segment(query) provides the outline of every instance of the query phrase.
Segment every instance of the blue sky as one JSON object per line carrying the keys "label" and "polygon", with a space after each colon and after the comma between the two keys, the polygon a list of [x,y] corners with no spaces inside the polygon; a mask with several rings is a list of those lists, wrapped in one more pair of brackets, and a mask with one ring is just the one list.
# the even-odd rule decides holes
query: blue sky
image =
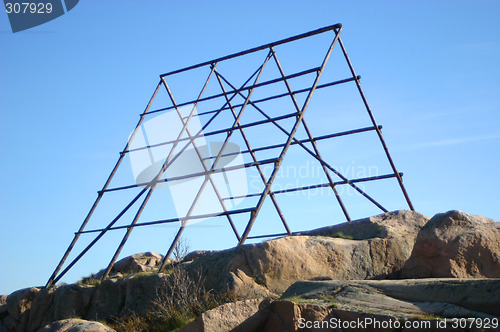
{"label": "blue sky", "polygon": [[[157,83],[159,74],[339,22],[343,24],[342,37],[357,73],[362,76],[362,86],[399,170],[405,173],[404,182],[417,211],[429,215],[455,209],[500,220],[498,188],[500,184],[498,174],[500,139],[500,35],[500,3],[496,1],[358,1],[355,6],[346,1],[244,1],[200,1],[186,2],[109,0],[105,2],[81,1],[71,12],[41,26],[15,34],[11,33],[6,13],[0,14],[0,168],[3,184],[0,190],[0,266],[0,294],[10,293],[16,289],[45,283],[82,221],[118,157]],[[164,253],[175,231],[171,226],[135,231],[123,254],[152,250]],[[186,233],[193,249],[223,249],[235,244],[225,224],[210,228],[201,224]],[[107,238],[63,280],[70,283],[105,266],[122,234]],[[295,223],[293,228],[300,230],[317,225],[306,218],[315,218],[317,211],[296,208],[292,213],[304,219]],[[380,188],[391,210],[407,207],[396,192],[397,200]],[[311,123],[325,133],[329,129],[321,117],[315,119],[311,111]],[[347,115],[331,113],[325,120],[350,122]],[[354,216],[371,215],[371,210],[355,209]],[[297,58],[307,55],[307,50],[300,49]],[[353,166],[370,166],[362,160]]]}

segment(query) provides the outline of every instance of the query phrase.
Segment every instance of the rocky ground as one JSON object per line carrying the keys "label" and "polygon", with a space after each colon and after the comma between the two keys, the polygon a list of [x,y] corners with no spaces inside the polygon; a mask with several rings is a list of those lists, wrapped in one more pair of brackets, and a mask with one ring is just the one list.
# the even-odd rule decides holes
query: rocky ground
{"label": "rocky ground", "polygon": [[[447,330],[481,331],[489,321],[489,331],[500,330],[494,327],[500,316],[500,223],[493,220],[456,211],[436,215],[431,219],[418,213],[409,211],[396,211],[353,222],[310,231],[297,236],[285,237],[217,252],[194,252],[174,265],[215,294],[233,294],[231,302],[204,312],[180,330],[185,331],[266,331],[377,330],[401,330],[399,326],[379,325],[386,324],[428,321],[433,323],[422,330]],[[176,280],[181,280],[169,271],[159,274],[151,273],[161,260],[161,254],[144,253],[125,258],[117,263],[112,278],[101,283],[93,280],[49,288],[28,288],[0,297],[0,332],[9,331],[114,331],[104,324],[121,317],[146,317],[158,299],[158,290]],[[148,327],[121,325],[114,328],[125,330],[144,330]],[[347,326],[340,323],[371,321],[372,325]],[[467,326],[460,326],[458,318],[476,318]]]}

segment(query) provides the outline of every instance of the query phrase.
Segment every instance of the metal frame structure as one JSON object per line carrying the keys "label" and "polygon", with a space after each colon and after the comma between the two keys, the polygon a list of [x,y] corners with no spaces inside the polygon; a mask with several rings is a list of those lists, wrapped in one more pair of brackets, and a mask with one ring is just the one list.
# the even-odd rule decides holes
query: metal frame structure
{"label": "metal frame structure", "polygon": [[[414,209],[402,181],[402,175],[396,168],[382,135],[381,127],[377,124],[360,85],[360,77],[355,72],[340,36],[342,29],[341,23],[330,26],[209,61],[160,75],[160,80],[135,129],[120,155],[116,164],[79,229],[47,283],[48,286],[55,284],[109,231],[122,229],[126,231],[102,278],[106,279],[134,228],[176,222],[182,222],[168,250],[158,271],[162,269],[171,255],[185,228],[187,221],[218,216],[225,217],[234,233],[239,245],[243,245],[247,239],[281,236],[294,234],[288,224],[276,198],[279,194],[325,187],[330,187],[346,219],[350,223],[351,218],[336,186],[348,185],[384,212],[388,212],[383,206],[359,187],[358,183],[392,178],[396,179],[410,209]],[[183,127],[176,140],[164,142],[155,145],[172,145],[171,149],[156,177],[150,182],[110,188],[110,184],[126,155],[131,152],[156,147],[152,145],[132,149],[130,145],[146,116],[156,113],[175,111],[182,122]],[[315,91],[354,81],[370,120],[372,126],[336,133],[314,137],[307,124],[304,115]],[[323,159],[316,142],[323,140],[375,130],[392,170],[390,174],[353,179],[349,179]],[[155,188],[159,183],[191,178],[204,176],[203,182],[187,214],[183,217],[144,222],[138,221]],[[291,146],[299,146],[319,163],[328,182],[280,190],[272,190],[272,186],[285,156]],[[332,39],[320,65],[301,72],[286,75],[277,55],[276,47],[323,33],[332,33]],[[254,168],[258,173],[263,186],[263,191],[246,195],[244,197],[258,197],[257,205],[249,208],[231,209],[226,207],[225,202],[243,197],[224,197],[217,191],[211,174],[243,168]],[[104,194],[115,191],[131,189],[142,188],[139,192],[105,228],[86,230],[87,225]],[[176,101],[167,81],[171,76],[205,67],[210,72],[196,99],[180,102]],[[217,68],[217,64],[258,52],[266,52],[262,63],[240,87],[235,87]],[[285,233],[250,236],[250,232],[268,195],[281,221]],[[175,178],[161,179],[162,175],[189,146],[193,147],[204,168],[203,172],[189,174]],[[253,148],[245,131],[245,129],[269,123],[287,136],[286,142]],[[320,79],[334,47],[339,47],[350,71],[351,77],[336,81],[320,84]],[[231,167],[222,167],[218,164],[222,157],[230,156],[232,152],[223,154],[231,136],[236,133],[240,134],[246,149],[240,152],[251,157],[251,162]],[[198,215],[193,214],[196,204],[207,184],[213,187],[223,210],[222,213]],[[215,157],[208,157],[210,166],[206,166],[206,158],[199,152],[195,139],[201,135],[207,136],[218,135],[225,135],[221,149]],[[188,124],[194,115],[193,111],[198,104],[219,98],[223,99],[223,105],[216,109],[197,114],[198,117],[209,116],[199,132],[194,133],[189,130]],[[258,105],[263,102],[280,98],[290,98],[293,104],[292,113],[271,117]],[[252,93],[261,87],[281,83],[285,84],[286,92],[275,94],[256,100],[252,99]],[[93,240],[61,271],[80,236],[89,233],[97,233]],[[222,129],[207,131],[211,123],[223,112],[231,112],[232,125]],[[171,106],[151,111],[151,106],[160,89],[165,89],[171,102]],[[293,90],[290,84],[291,79],[306,75],[314,75],[314,80],[310,87]],[[268,63],[274,63],[280,75],[272,80],[260,82],[262,72]],[[243,111],[248,108],[252,108],[263,116],[263,120],[246,123],[241,122]],[[141,202],[130,224],[119,226],[114,225],[137,202]],[[239,233],[231,216],[238,214],[248,214],[249,218],[243,233]],[[215,77],[221,93],[204,96],[207,85]],[[277,149],[281,152],[273,159],[261,159],[257,157],[258,152]],[[178,109],[187,105],[194,105],[193,110],[186,118]],[[293,127],[287,130],[279,122],[285,119],[295,119]],[[268,164],[273,166],[271,174],[267,177],[261,166]],[[296,133],[299,128],[306,132],[307,139],[297,139]],[[306,94],[304,102],[300,105],[296,96]],[[235,104],[235,97],[243,99],[243,103]],[[181,149],[177,149],[182,142],[186,142]],[[341,179],[335,182],[334,177]]]}

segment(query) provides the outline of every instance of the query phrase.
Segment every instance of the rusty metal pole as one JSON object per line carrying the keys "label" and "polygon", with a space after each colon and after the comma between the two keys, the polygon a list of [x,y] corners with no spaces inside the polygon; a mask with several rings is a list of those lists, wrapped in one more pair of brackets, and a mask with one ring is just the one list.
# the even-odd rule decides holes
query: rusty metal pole
{"label": "rusty metal pole", "polygon": [[[155,178],[155,182],[151,186],[147,194],[129,227],[127,229],[126,233],[106,269],[102,277],[102,280],[106,280],[117,259],[129,237],[134,227],[143,211],[157,184],[156,180],[158,180],[169,161],[172,155],[176,145],[174,145],[171,150],[162,167],[162,169],[159,173]],[[203,93],[213,73],[212,69],[209,75],[200,94],[200,98]],[[182,135],[184,130],[188,130],[187,127],[187,121],[185,124],[183,120],[183,129],[178,137],[179,139]],[[191,117],[194,112],[196,105],[190,113]],[[165,83],[163,77],[161,77],[161,82]]]}
{"label": "rusty metal pole", "polygon": [[[199,160],[205,172],[209,171],[208,170],[205,164],[204,159],[200,152],[198,147],[188,127],[186,127],[186,131],[193,146]],[[183,116],[176,105],[175,100],[167,83],[164,77],[161,78],[171,101],[175,106],[176,113],[177,113],[181,122],[185,125]],[[215,184],[210,174],[207,175],[207,176],[216,196],[217,196],[222,208],[225,213],[228,211],[223,201],[218,189]],[[230,215],[226,213],[226,217],[230,225],[238,240],[241,238],[238,232]],[[206,83],[201,92],[198,99],[202,97],[201,96],[206,87]],[[214,65],[211,72],[213,73],[215,69]],[[196,103],[194,107],[196,109]]]}
{"label": "rusty metal pole", "polygon": [[[221,148],[209,171],[207,173],[211,173],[220,159],[237,123],[243,112],[247,104],[253,90],[254,89],[249,90],[249,94],[240,110],[237,118],[233,124],[233,128],[227,131],[227,135]],[[185,227],[185,222],[182,220],[182,224],[175,238],[165,256],[158,270],[158,274],[162,270],[166,263],[169,257],[172,253]],[[190,216],[192,213],[207,183],[207,177],[206,177],[199,190],[185,218],[182,218],[186,221],[188,221]],[[258,81],[262,72],[270,57],[268,54],[263,64],[258,71],[258,75],[255,79],[254,84]],[[224,108],[227,104],[227,101],[223,106]],[[247,80],[244,85],[249,81]]]}
{"label": "rusty metal pole", "polygon": [[[90,219],[99,203],[103,195],[105,189],[106,190],[120,165],[122,161],[124,156],[123,152],[121,152],[119,158],[112,171],[108,177],[104,185],[102,190],[98,192],[98,197],[94,202],[91,208],[83,222],[66,251],[47,283],[45,287],[53,286],[53,282],[72,250],[79,238],[81,233],[85,228]],[[136,126],[134,130],[123,151],[126,151],[136,134],[144,119],[144,115],[141,115],[139,121]],[[157,86],[144,111],[143,114],[147,113],[156,95],[159,90],[161,84],[161,80]]]}
{"label": "rusty metal pole", "polygon": [[265,199],[271,190],[271,186],[277,174],[282,161],[287,151],[293,140],[296,131],[303,118],[305,112],[321,76],[323,70],[339,37],[341,31],[341,27],[335,29],[335,37],[328,50],[321,65],[311,89],[306,98],[300,113],[297,118],[293,128],[279,156],[274,169],[257,204],[256,209],[251,215],[251,217],[244,232],[239,245],[243,245],[252,227],[259,212],[263,205]]}
{"label": "rusty metal pole", "polygon": [[[270,197],[278,215],[284,226],[288,234],[291,235],[292,233],[279,206],[276,199],[274,194],[270,192]],[[250,154],[254,162],[257,162],[258,160],[254,152],[251,147],[248,139],[245,133],[241,127],[239,130],[241,134],[246,146],[247,146],[247,150]],[[224,93],[230,109],[233,116],[236,119],[237,116],[231,103],[228,98],[221,78],[218,72],[216,70],[216,75],[220,86]],[[257,169],[262,181],[265,187],[267,183],[265,176],[260,166],[261,165],[256,165],[256,169]],[[239,120],[237,125],[240,125]]]}
{"label": "rusty metal pole", "polygon": [[[313,157],[319,162],[330,170],[338,176],[353,188],[379,208],[384,212],[388,212],[383,206],[345,177],[339,172],[330,165],[320,158],[312,151],[303,144],[310,140],[299,140],[294,137],[291,145],[296,144],[300,145],[305,151]],[[272,123],[285,134],[289,137],[290,133],[275,121],[280,117],[273,119],[269,116],[251,101],[250,100],[250,104],[270,122]],[[375,130],[375,127],[368,128],[364,128],[347,132],[344,134],[347,134],[359,132],[363,132],[369,130]],[[228,81],[221,76],[228,85],[232,85]],[[376,127],[381,131],[382,126]],[[285,144],[280,144],[279,147],[285,146]],[[238,93],[243,97],[245,97],[242,93]],[[332,135],[326,135],[327,137]],[[333,135],[334,138],[336,135]]]}
{"label": "rusty metal pole", "polygon": [[[324,164],[322,168],[334,194],[348,222],[352,221],[347,210],[336,188],[335,187],[334,182]],[[297,111],[300,111],[300,108],[293,92],[289,84],[287,79],[285,79],[285,74],[283,69],[275,53],[274,54],[275,62],[284,81],[293,103]],[[313,136],[312,136],[310,131],[304,119],[303,118],[302,124],[305,130],[310,142],[313,146],[314,151],[317,156],[322,160],[320,153]]]}
{"label": "rusty metal pole", "polygon": [[361,87],[360,80],[356,78],[357,76],[354,70],[354,68],[348,56],[345,48],[343,44],[341,39],[339,37],[339,44],[341,48],[346,61],[348,65],[352,75],[355,79],[356,85],[364,104],[366,110],[370,118],[373,125],[376,129],[377,134],[382,145],[387,158],[394,173],[397,179],[404,196],[410,209],[414,211],[413,205],[406,190],[401,177],[394,163],[383,137],[380,128],[379,130],[374,116],[369,105]]}

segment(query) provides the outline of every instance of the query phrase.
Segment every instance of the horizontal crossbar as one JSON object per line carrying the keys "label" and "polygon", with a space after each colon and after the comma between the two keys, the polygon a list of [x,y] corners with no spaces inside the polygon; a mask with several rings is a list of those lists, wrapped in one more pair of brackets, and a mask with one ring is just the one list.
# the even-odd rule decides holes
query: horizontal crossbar
{"label": "horizontal crossbar", "polygon": [[[335,182],[334,181],[333,185],[343,185],[351,183],[355,183],[372,181],[386,179],[396,177],[396,174],[387,174],[385,175],[376,176],[370,177],[361,178],[350,180],[346,180]],[[327,187],[331,187],[331,184],[319,184],[306,186],[287,189],[275,191],[271,191],[270,194],[279,194],[298,191],[307,190],[318,188]],[[228,200],[239,199],[243,198],[261,196],[261,192],[252,194],[222,198],[222,200]],[[398,174],[402,177],[403,173]]]}
{"label": "horizontal crossbar", "polygon": [[[374,127],[366,127],[363,128],[347,131],[326,135],[314,137],[314,141],[318,141],[331,138],[343,136],[358,133],[370,131],[377,129]],[[235,152],[221,155],[221,157],[225,157],[239,154],[240,153],[244,154],[245,153],[264,151],[266,150],[283,147],[286,144],[278,144],[262,147],[257,148],[250,150],[246,150],[239,152]],[[290,145],[295,145],[297,144],[310,142],[309,138],[297,141],[293,141]],[[208,160],[216,157],[208,157],[203,160]],[[377,128],[382,129],[381,124]]]}
{"label": "horizontal crossbar", "polygon": [[[244,168],[252,167],[265,164],[274,163],[278,160],[275,158],[271,158],[273,159],[268,159],[260,161],[254,162],[217,169],[211,171],[192,173],[187,175],[174,177],[158,180],[156,183],[170,182],[192,178],[198,177],[207,176],[214,173],[218,173],[222,172],[231,171]],[[100,191],[98,191],[99,194],[102,193],[115,191],[147,186],[152,184],[150,182],[146,182],[144,183],[140,183],[138,184],[119,187],[112,188]]]}
{"label": "horizontal crossbar", "polygon": [[220,216],[225,216],[234,214],[238,214],[251,212],[256,208],[245,208],[247,209],[242,209],[224,212],[199,215],[191,216],[188,218],[176,218],[166,219],[154,221],[139,223],[134,224],[136,225],[128,225],[112,227],[107,229],[96,229],[78,232],[75,232],[75,234],[83,234],[90,233],[101,232],[105,230],[113,230],[126,229],[145,226],[156,225],[181,221],[186,221],[198,219],[210,218]]}
{"label": "horizontal crossbar", "polygon": [[123,151],[119,154],[124,154],[128,153],[162,146],[181,142],[185,141],[196,140],[197,138],[211,136],[220,134],[227,133],[237,130],[269,123],[278,121],[290,118],[295,117],[300,113],[295,112],[284,115],[268,119],[241,125],[229,127],[227,128],[200,134],[195,136],[182,138],[146,146],[138,148],[131,149]]}
{"label": "horizontal crossbar", "polygon": [[265,86],[298,77],[316,72],[321,68],[316,67],[304,71],[295,73],[284,77],[281,77],[249,86],[247,86],[227,92],[196,99],[190,101],[177,104],[176,105],[148,112],[142,114],[153,114],[159,112],[166,111],[180,107],[184,106],[191,105],[210,100],[215,99],[229,95],[240,93],[247,90],[252,90],[259,87]]}
{"label": "horizontal crossbar", "polygon": [[[252,104],[256,104],[268,101],[270,100],[282,98],[287,96],[300,94],[302,93],[309,92],[312,88],[304,88],[289,93],[290,92],[275,95],[253,101],[252,100]],[[317,86],[316,90],[325,88],[353,81],[360,80],[362,76],[358,75],[358,76],[331,82],[322,84]],[[173,106],[163,108],[147,112],[148,113],[142,113],[141,116],[153,114],[170,110],[176,108]],[[212,110],[199,113],[198,112],[198,116],[203,115],[212,114],[217,112],[221,110],[228,110],[232,108],[227,106],[220,109]],[[181,103],[183,104],[177,104],[177,107],[185,106],[194,104],[200,101],[205,101],[205,99],[201,100],[197,100],[192,101]],[[232,106],[234,108],[243,106],[245,104],[237,104]],[[240,90],[234,90],[231,92],[236,93],[242,91]],[[213,98],[205,97],[212,99],[220,97],[220,94]],[[186,120],[189,117],[185,117]]]}
{"label": "horizontal crossbar", "polygon": [[322,28],[305,33],[294,36],[257,47],[246,50],[212,60],[211,60],[173,71],[160,75],[161,77],[175,74],[194,69],[213,64],[219,62],[228,60],[237,57],[256,52],[272,47],[287,43],[319,34],[329,31],[334,31],[342,28],[342,24],[338,23],[333,25]]}

